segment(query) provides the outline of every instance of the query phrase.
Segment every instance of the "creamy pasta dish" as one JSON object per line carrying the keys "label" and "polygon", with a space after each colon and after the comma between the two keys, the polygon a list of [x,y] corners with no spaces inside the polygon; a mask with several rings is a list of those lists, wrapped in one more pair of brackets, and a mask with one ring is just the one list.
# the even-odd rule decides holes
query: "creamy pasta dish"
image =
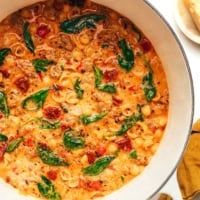
{"label": "creamy pasta dish", "polygon": [[0,177],[23,194],[32,196],[40,199],[57,200],[86,200],[95,199],[106,195],[123,186],[143,171],[156,151],[163,135],[167,122],[169,96],[166,78],[161,62],[151,43],[139,29],[127,18],[108,8],[89,1],[79,0],[47,0],[30,6],[17,11],[9,16],[0,23]]}

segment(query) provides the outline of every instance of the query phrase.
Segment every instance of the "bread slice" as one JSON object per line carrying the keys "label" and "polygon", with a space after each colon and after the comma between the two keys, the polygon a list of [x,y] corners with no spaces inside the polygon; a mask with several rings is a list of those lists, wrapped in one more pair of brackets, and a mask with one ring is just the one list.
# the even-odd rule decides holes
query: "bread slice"
{"label": "bread slice", "polygon": [[184,0],[184,2],[189,11],[190,14],[198,30],[200,31],[200,0]]}

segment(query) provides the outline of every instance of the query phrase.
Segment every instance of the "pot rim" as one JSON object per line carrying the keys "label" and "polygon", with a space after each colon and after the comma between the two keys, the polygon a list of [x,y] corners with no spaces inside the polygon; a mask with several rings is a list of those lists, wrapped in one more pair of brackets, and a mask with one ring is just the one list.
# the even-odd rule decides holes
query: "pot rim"
{"label": "pot rim", "polygon": [[188,132],[187,139],[185,142],[184,147],[181,153],[179,158],[175,164],[175,165],[171,172],[167,177],[163,183],[147,198],[147,200],[149,200],[153,198],[167,183],[171,177],[174,173],[177,168],[177,167],[183,156],[183,154],[187,146],[189,140],[190,134],[192,127],[194,115],[194,86],[193,82],[192,75],[188,59],[182,44],[180,40],[174,30],[169,23],[165,18],[160,12],[157,8],[155,8],[149,0],[143,0],[146,5],[154,11],[157,15],[164,23],[168,28],[170,32],[174,37],[175,40],[178,45],[185,62],[187,71],[189,76],[189,81],[191,93],[191,103],[192,109],[190,115],[190,121],[189,128]]}

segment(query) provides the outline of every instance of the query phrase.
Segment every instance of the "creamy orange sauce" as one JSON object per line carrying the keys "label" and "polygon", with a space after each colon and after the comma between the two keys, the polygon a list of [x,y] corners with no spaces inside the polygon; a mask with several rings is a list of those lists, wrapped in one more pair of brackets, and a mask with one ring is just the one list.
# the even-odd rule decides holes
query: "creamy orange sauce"
{"label": "creamy orange sauce", "polygon": [[[0,24],[0,49],[9,48],[10,52],[5,58],[0,68],[0,89],[6,96],[10,113],[7,118],[1,108],[0,132],[8,137],[7,141],[0,142],[0,151],[2,151],[2,160],[0,164],[0,177],[24,194],[31,195],[42,199],[59,200],[87,200],[106,195],[121,187],[141,173],[148,164],[158,147],[164,132],[167,121],[169,95],[166,78],[159,58],[150,42],[129,20],[112,10],[88,1],[83,5],[75,6],[67,2],[49,0],[20,10],[4,19]],[[63,21],[72,19],[90,13],[97,13],[107,17],[99,21],[92,27],[85,27],[77,33],[67,33],[60,29],[60,25]],[[44,162],[39,155],[37,148],[39,144],[52,150],[55,155],[70,165],[67,166],[53,166]],[[126,41],[134,56],[134,61],[131,65],[131,70],[127,71],[119,64],[119,56],[123,57],[123,52],[118,42],[122,40]],[[60,197],[54,198],[45,196],[39,192],[37,184],[42,182],[41,176],[46,176],[52,183]],[[83,169],[110,155],[114,158],[99,174],[91,176],[85,173]],[[48,88],[48,93],[43,105],[37,110],[34,102],[28,102],[28,109],[22,106],[24,100],[31,95]],[[75,136],[81,138],[84,143],[80,148],[71,149],[64,144],[63,140],[64,134],[71,130],[75,130]],[[156,91],[155,95],[149,101],[145,95],[144,77],[150,72],[153,76],[153,86]],[[115,88],[115,92],[105,92],[95,85],[95,79],[94,66],[102,72],[101,84],[110,84]],[[23,27],[25,22],[29,22],[28,30],[35,48],[33,53],[28,49],[23,36]],[[120,137],[117,133],[131,116],[139,112],[142,118],[133,123]],[[92,116],[101,113],[106,113],[101,119],[87,125],[80,120],[82,115]],[[32,62],[36,59],[41,59],[53,62],[47,65],[45,70],[38,73]],[[18,138],[23,138],[22,142],[11,152],[1,150],[3,145],[8,146]],[[41,119],[53,124],[57,123],[56,127],[49,129],[41,128]],[[77,79],[83,93],[79,98],[74,86]]]}

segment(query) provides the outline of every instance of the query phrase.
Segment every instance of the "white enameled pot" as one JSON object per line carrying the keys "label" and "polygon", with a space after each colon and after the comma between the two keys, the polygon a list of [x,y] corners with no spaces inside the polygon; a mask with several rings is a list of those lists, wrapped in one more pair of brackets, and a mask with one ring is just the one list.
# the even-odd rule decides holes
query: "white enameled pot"
{"label": "white enameled pot", "polygon": [[[95,2],[105,5],[119,12],[134,22],[145,34],[151,41],[162,61],[167,78],[169,88],[170,98],[169,116],[168,123],[164,137],[157,152],[150,163],[146,168],[143,173],[119,190],[104,198],[106,200],[146,200],[151,198],[162,188],[173,173],[179,161],[186,146],[189,135],[192,122],[194,105],[193,94],[193,86],[189,66],[182,48],[175,34],[167,23],[163,18],[148,2],[141,0],[95,0]],[[38,2],[38,0],[0,0],[0,21],[7,16],[20,8],[24,7],[33,3]],[[25,197],[20,194],[10,186],[1,181],[0,182],[0,199],[7,200],[28,200],[33,199],[30,197]]]}

